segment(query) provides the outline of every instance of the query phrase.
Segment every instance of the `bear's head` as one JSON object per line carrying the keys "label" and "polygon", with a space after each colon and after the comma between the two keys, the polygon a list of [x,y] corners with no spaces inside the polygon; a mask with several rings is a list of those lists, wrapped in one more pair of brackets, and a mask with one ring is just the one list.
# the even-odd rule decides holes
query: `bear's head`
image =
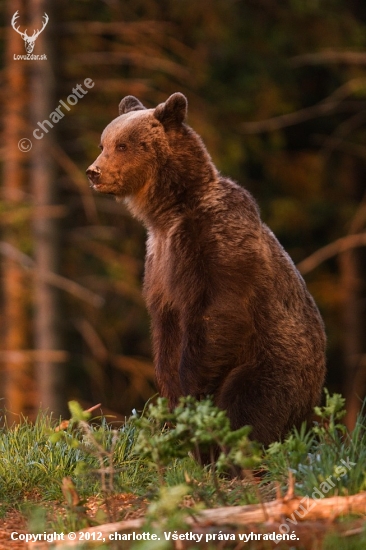
{"label": "bear's head", "polygon": [[154,109],[146,109],[138,99],[132,96],[127,96],[119,103],[119,116],[106,127],[101,136],[101,153],[86,172],[91,185],[97,191],[125,198],[136,196],[156,180],[159,170],[167,161],[171,152],[170,144],[176,135],[183,131],[187,110],[187,100],[183,94],[175,93],[169,97],[167,101],[159,105]]}

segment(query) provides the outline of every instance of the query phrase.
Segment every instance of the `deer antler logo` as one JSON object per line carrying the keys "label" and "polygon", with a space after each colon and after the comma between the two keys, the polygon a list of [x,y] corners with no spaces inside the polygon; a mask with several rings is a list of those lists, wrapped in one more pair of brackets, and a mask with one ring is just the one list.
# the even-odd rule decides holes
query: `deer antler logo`
{"label": "deer antler logo", "polygon": [[35,42],[39,35],[44,29],[48,23],[49,19],[48,15],[45,13],[43,17],[43,24],[41,30],[34,30],[33,35],[28,37],[27,33],[27,29],[23,32],[19,31],[19,27],[20,26],[16,27],[16,22],[19,17],[19,13],[18,9],[12,18],[11,24],[14,30],[20,34],[23,39],[25,43],[25,49],[28,54],[32,53],[35,45]]}

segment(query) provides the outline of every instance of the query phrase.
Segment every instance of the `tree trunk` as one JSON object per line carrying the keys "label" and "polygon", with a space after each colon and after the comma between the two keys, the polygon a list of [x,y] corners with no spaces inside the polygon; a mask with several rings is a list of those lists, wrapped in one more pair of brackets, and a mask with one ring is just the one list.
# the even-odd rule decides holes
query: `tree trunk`
{"label": "tree trunk", "polygon": [[[49,207],[55,204],[57,197],[55,178],[55,170],[50,149],[55,138],[55,128],[50,128],[42,139],[33,139],[31,172],[30,176],[35,210],[33,226],[35,264],[34,344],[36,350],[43,350],[35,364],[39,400],[42,407],[59,415],[63,410],[64,364],[55,361],[47,351],[60,350],[62,339],[60,335],[60,307],[58,291],[46,281],[45,274],[58,271],[59,245],[57,220],[51,217]],[[32,129],[37,128],[37,123],[48,119],[54,108],[54,85],[52,67],[52,55],[49,37],[53,23],[52,18],[51,2],[46,0],[30,0],[30,12],[32,16],[32,29],[41,29],[44,13],[49,14],[49,21],[43,32],[38,37],[36,43],[37,54],[47,54],[47,60],[33,63],[31,69],[31,107]]]}
{"label": "tree trunk", "polygon": [[[21,248],[24,237],[24,220],[12,220],[4,227],[2,252],[3,296],[3,316],[4,320],[3,337],[5,353],[3,357],[5,405],[10,421],[18,419],[18,415],[26,410],[32,403],[30,365],[23,354],[16,353],[27,348],[27,287],[25,274],[17,259],[12,256],[12,250]],[[24,44],[21,38],[10,25],[11,18],[15,12],[24,13],[24,6],[21,0],[7,0],[6,33],[6,60],[5,73],[7,93],[5,97],[3,145],[5,150],[4,154],[3,175],[4,179],[3,198],[7,213],[16,210],[26,198],[24,190],[24,164],[29,153],[20,151],[17,143],[26,136],[27,130],[25,123],[26,115],[26,70],[25,61],[14,60],[14,54],[25,54]]]}
{"label": "tree trunk", "polygon": [[361,317],[359,293],[359,272],[357,258],[357,253],[353,250],[349,250],[340,254],[339,259],[343,305],[343,345],[346,377],[345,384],[345,392],[347,407],[346,425],[350,430],[354,427],[357,415],[360,408],[360,400],[357,396],[357,388],[356,386],[358,366],[362,355],[360,330],[361,326],[360,321]]}

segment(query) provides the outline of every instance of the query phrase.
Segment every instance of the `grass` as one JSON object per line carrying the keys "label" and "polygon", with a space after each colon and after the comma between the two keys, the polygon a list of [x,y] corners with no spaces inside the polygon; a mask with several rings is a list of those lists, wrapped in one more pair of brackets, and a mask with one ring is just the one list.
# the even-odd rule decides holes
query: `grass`
{"label": "grass", "polygon": [[60,498],[60,485],[63,477],[71,475],[81,455],[80,449],[70,449],[66,443],[52,445],[49,439],[51,428],[50,419],[41,412],[33,425],[26,418],[19,424],[9,427],[5,425],[1,431],[0,442],[0,487],[3,503],[13,504],[26,497],[29,493],[37,491],[47,500]]}
{"label": "grass", "polygon": [[366,489],[366,422],[362,411],[353,430],[350,434],[340,422],[345,413],[344,406],[344,400],[338,393],[331,397],[326,390],[326,405],[321,408],[316,408],[319,420],[310,430],[306,430],[305,425],[298,431],[294,430],[283,443],[273,443],[266,454],[265,461],[269,474],[268,479],[279,480],[284,484],[288,478],[288,470],[292,472],[295,478],[296,493],[300,495],[311,495],[315,487],[323,488],[326,496],[355,494]]}
{"label": "grass", "polygon": [[[231,433],[225,414],[206,401],[197,403],[190,399],[183,401],[174,413],[169,412],[164,399],[150,406],[141,418],[132,415],[118,430],[112,428],[104,418],[90,420],[77,404],[70,404],[71,420],[66,430],[55,431],[56,422],[41,411],[33,424],[26,419],[17,425],[9,426],[4,421],[0,433],[0,516],[12,507],[22,509],[30,519],[29,529],[39,533],[49,529],[58,532],[75,531],[91,523],[86,511],[88,498],[99,499],[104,505],[94,521],[101,522],[121,519],[121,514],[112,509],[113,495],[134,494],[134,508],[140,508],[143,498],[147,503],[147,523],[158,519],[165,529],[178,529],[184,520],[180,504],[183,500],[195,509],[220,506],[251,504],[274,498],[277,486],[284,495],[287,490],[290,470],[295,478],[295,494],[310,496],[316,487],[324,496],[355,494],[366,489],[366,440],[365,419],[361,414],[352,433],[347,432],[341,422],[344,411],[344,401],[339,395],[327,396],[325,406],[317,409],[318,421],[311,429],[294,430],[282,443],[276,442],[265,451],[249,440],[247,428]],[[324,540],[322,549],[359,550],[366,548],[365,534],[345,539],[332,532]],[[203,446],[206,454],[213,445],[221,445],[221,452],[215,468],[203,467],[193,457],[193,453]],[[227,474],[234,468],[261,470],[262,481],[231,479]],[[165,419],[171,423],[169,429],[164,423]]]}

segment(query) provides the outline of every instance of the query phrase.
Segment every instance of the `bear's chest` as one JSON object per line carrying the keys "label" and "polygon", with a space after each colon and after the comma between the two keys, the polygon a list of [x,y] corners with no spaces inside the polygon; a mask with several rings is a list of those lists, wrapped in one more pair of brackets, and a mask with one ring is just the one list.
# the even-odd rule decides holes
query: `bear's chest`
{"label": "bear's chest", "polygon": [[144,293],[148,308],[154,308],[162,309],[165,305],[177,306],[177,301],[176,290],[178,281],[176,280],[177,274],[177,260],[175,249],[173,236],[169,235],[162,236],[150,233],[147,242],[147,246],[145,262],[144,289]]}

